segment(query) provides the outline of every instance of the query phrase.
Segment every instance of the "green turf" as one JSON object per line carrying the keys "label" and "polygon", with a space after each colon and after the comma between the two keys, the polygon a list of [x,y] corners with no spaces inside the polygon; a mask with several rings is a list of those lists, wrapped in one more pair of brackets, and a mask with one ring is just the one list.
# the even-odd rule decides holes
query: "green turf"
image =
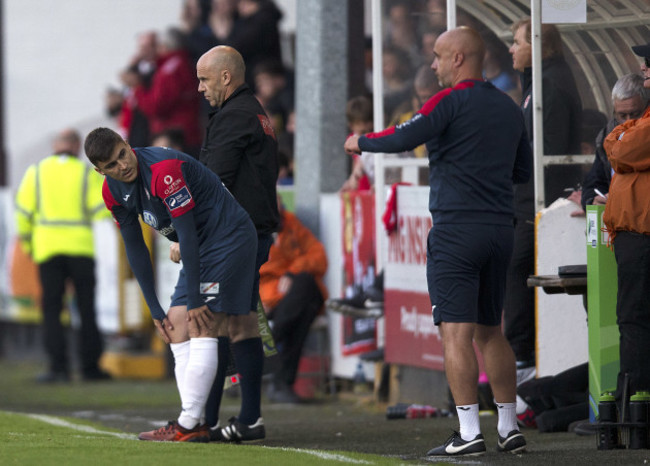
{"label": "green turf", "polygon": [[124,380],[118,379],[110,381],[90,382],[75,381],[69,384],[37,384],[33,381],[41,367],[32,363],[13,361],[1,361],[0,366],[1,375],[0,380],[0,408],[11,407],[12,410],[57,409],[77,408],[81,406],[85,409],[115,409],[136,406],[144,408],[154,407],[177,406],[180,402],[174,381],[170,379],[162,381],[154,380]]}
{"label": "green turf", "polygon": [[123,434],[75,419],[0,411],[0,456],[3,465],[84,465],[124,465],[201,464],[207,461],[222,464],[253,465],[297,465],[348,464],[387,465],[396,464],[396,460],[378,456],[345,452],[287,449],[248,445],[236,445],[215,443],[207,444],[188,444],[145,442],[138,441],[133,434]]}

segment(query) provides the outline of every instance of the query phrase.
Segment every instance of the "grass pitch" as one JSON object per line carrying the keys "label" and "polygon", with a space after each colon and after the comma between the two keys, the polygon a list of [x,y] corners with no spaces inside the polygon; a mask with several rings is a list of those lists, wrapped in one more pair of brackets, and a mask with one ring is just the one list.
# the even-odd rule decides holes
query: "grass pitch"
{"label": "grass pitch", "polygon": [[356,453],[276,448],[250,445],[173,443],[143,442],[137,440],[135,435],[122,433],[85,423],[78,420],[49,416],[1,411],[0,416],[0,457],[3,465],[112,465],[202,464],[209,460],[223,464],[258,465],[278,464],[285,465],[357,464],[370,465],[382,465],[397,464],[394,460],[383,457]]}
{"label": "grass pitch", "polygon": [[[137,441],[137,430],[128,418],[101,424],[88,420],[107,419],[119,413],[133,413],[134,419],[141,416],[162,421],[166,415],[176,412],[180,404],[174,380],[117,380],[86,383],[77,380],[67,384],[35,384],[33,379],[43,365],[27,361],[0,361],[0,465],[77,466],[123,465],[200,464],[266,465],[311,465],[334,464],[389,465],[414,463],[384,456],[310,448],[285,448],[280,441],[272,446],[257,445],[249,443],[239,445],[220,443],[205,444]],[[236,409],[239,401],[224,399],[225,409]],[[106,425],[120,425],[120,430]]]}

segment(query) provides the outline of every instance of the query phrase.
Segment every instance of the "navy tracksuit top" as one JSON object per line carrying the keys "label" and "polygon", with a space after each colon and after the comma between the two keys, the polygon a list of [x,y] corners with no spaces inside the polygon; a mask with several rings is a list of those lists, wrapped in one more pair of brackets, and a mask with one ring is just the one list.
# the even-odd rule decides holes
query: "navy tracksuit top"
{"label": "navy tracksuit top", "polygon": [[513,205],[513,184],[528,181],[532,166],[532,154],[520,107],[508,96],[487,82],[478,80],[465,80],[453,87],[443,90],[431,97],[409,121],[382,131],[365,135],[358,140],[361,151],[391,153],[410,150],[425,142],[429,156],[429,182],[430,186],[429,207],[434,224],[453,223],[493,224],[512,225],[514,216]]}

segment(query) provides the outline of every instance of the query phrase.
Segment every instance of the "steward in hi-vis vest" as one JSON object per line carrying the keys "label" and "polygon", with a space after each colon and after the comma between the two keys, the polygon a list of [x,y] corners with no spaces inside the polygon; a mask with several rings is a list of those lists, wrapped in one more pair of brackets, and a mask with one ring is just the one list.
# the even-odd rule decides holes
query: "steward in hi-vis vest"
{"label": "steward in hi-vis vest", "polygon": [[95,307],[95,266],[92,221],[111,215],[104,207],[101,191],[104,178],[91,167],[77,158],[81,144],[80,134],[71,129],[66,129],[57,136],[53,144],[54,154],[29,167],[22,180],[16,195],[16,221],[20,245],[38,266],[42,291],[42,307],[45,345],[50,363],[49,371],[36,378],[40,382],[66,382],[70,380],[65,333],[60,320],[66,279],[71,279],[75,292],[75,303],[81,322],[79,337],[80,365],[82,378],[86,380],[104,379],[111,377],[99,369],[98,361],[103,349],[102,339],[96,324]]}

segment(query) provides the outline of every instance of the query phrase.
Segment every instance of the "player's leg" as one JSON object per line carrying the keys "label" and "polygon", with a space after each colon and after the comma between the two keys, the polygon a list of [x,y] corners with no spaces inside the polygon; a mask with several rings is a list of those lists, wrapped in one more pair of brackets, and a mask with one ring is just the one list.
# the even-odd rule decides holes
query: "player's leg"
{"label": "player's leg", "polygon": [[427,280],[432,307],[434,323],[439,326],[442,338],[445,361],[445,371],[450,389],[455,403],[459,421],[459,433],[455,432],[444,444],[430,450],[426,455],[433,456],[481,455],[486,451],[485,444],[480,428],[478,406],[478,365],[472,342],[477,319],[478,307],[479,273],[482,261],[482,245],[479,237],[474,233],[475,225],[434,225],[429,234],[427,248]]}
{"label": "player's leg", "polygon": [[239,376],[242,399],[240,414],[235,418],[231,418],[223,428],[224,422],[219,422],[219,410],[226,374],[225,369],[217,372],[206,409],[206,418],[211,429],[211,440],[252,440],[266,437],[261,412],[261,382],[264,359],[264,353],[258,325],[257,306],[259,299],[259,268],[267,259],[272,240],[270,235],[258,235],[251,229],[242,228],[238,247],[227,250],[227,258],[222,259],[228,264],[228,272],[221,281],[221,305],[228,314],[228,327],[229,345],[226,340],[219,344],[219,351],[225,350],[219,357],[219,364],[228,365],[231,351]]}
{"label": "player's leg", "polygon": [[218,357],[218,330],[224,323],[227,316],[223,313],[213,313],[213,325],[208,328],[202,328],[198,331],[189,328],[189,356],[183,377],[183,381],[181,393],[182,411],[178,421],[181,427],[192,429],[203,423],[205,416],[205,406],[217,371]]}
{"label": "player's leg", "polygon": [[[139,435],[140,440],[205,442],[209,441],[209,433],[206,426],[201,424],[205,414],[205,406],[216,370],[217,358],[217,333],[219,324],[226,320],[224,314],[215,314],[215,325],[211,328],[200,332],[190,338],[186,305],[174,305],[168,310],[167,316],[172,328],[166,330],[171,340],[170,347],[174,356],[175,368],[175,375],[182,406],[182,411],[177,421],[172,421],[168,425],[154,431],[144,432]],[[178,294],[172,300],[173,304]]]}
{"label": "player's leg", "polygon": [[481,271],[479,298],[479,316],[474,338],[483,356],[486,371],[498,411],[498,438],[497,450],[515,453],[525,450],[526,442],[517,425],[516,408],[516,364],[514,351],[501,329],[501,320],[504,298],[506,277],[511,256],[513,236],[512,226],[494,226],[486,229],[484,237],[491,240],[486,244],[486,249],[491,251]]}
{"label": "player's leg", "polygon": [[222,436],[227,440],[252,440],[264,438],[265,434],[261,412],[261,383],[264,360],[264,353],[261,339],[259,333],[257,311],[252,311],[245,315],[229,316],[229,331],[234,359],[239,373],[242,398],[240,412],[235,420],[222,429]]}
{"label": "player's leg", "polygon": [[[220,435],[213,435],[213,439],[235,441],[260,439],[266,436],[261,411],[261,384],[264,359],[264,352],[258,326],[257,307],[259,299],[259,269],[266,262],[273,239],[270,234],[257,234],[252,238],[247,238],[248,243],[237,251],[237,262],[240,267],[250,262],[252,267],[245,270],[239,283],[237,298],[247,298],[246,311],[242,312],[237,305],[228,310],[229,314],[228,332],[231,344],[230,346],[240,379],[241,395],[241,408],[238,417],[229,419],[229,424],[218,431]],[[224,383],[220,379],[214,383]],[[249,247],[254,244],[255,250]]]}

